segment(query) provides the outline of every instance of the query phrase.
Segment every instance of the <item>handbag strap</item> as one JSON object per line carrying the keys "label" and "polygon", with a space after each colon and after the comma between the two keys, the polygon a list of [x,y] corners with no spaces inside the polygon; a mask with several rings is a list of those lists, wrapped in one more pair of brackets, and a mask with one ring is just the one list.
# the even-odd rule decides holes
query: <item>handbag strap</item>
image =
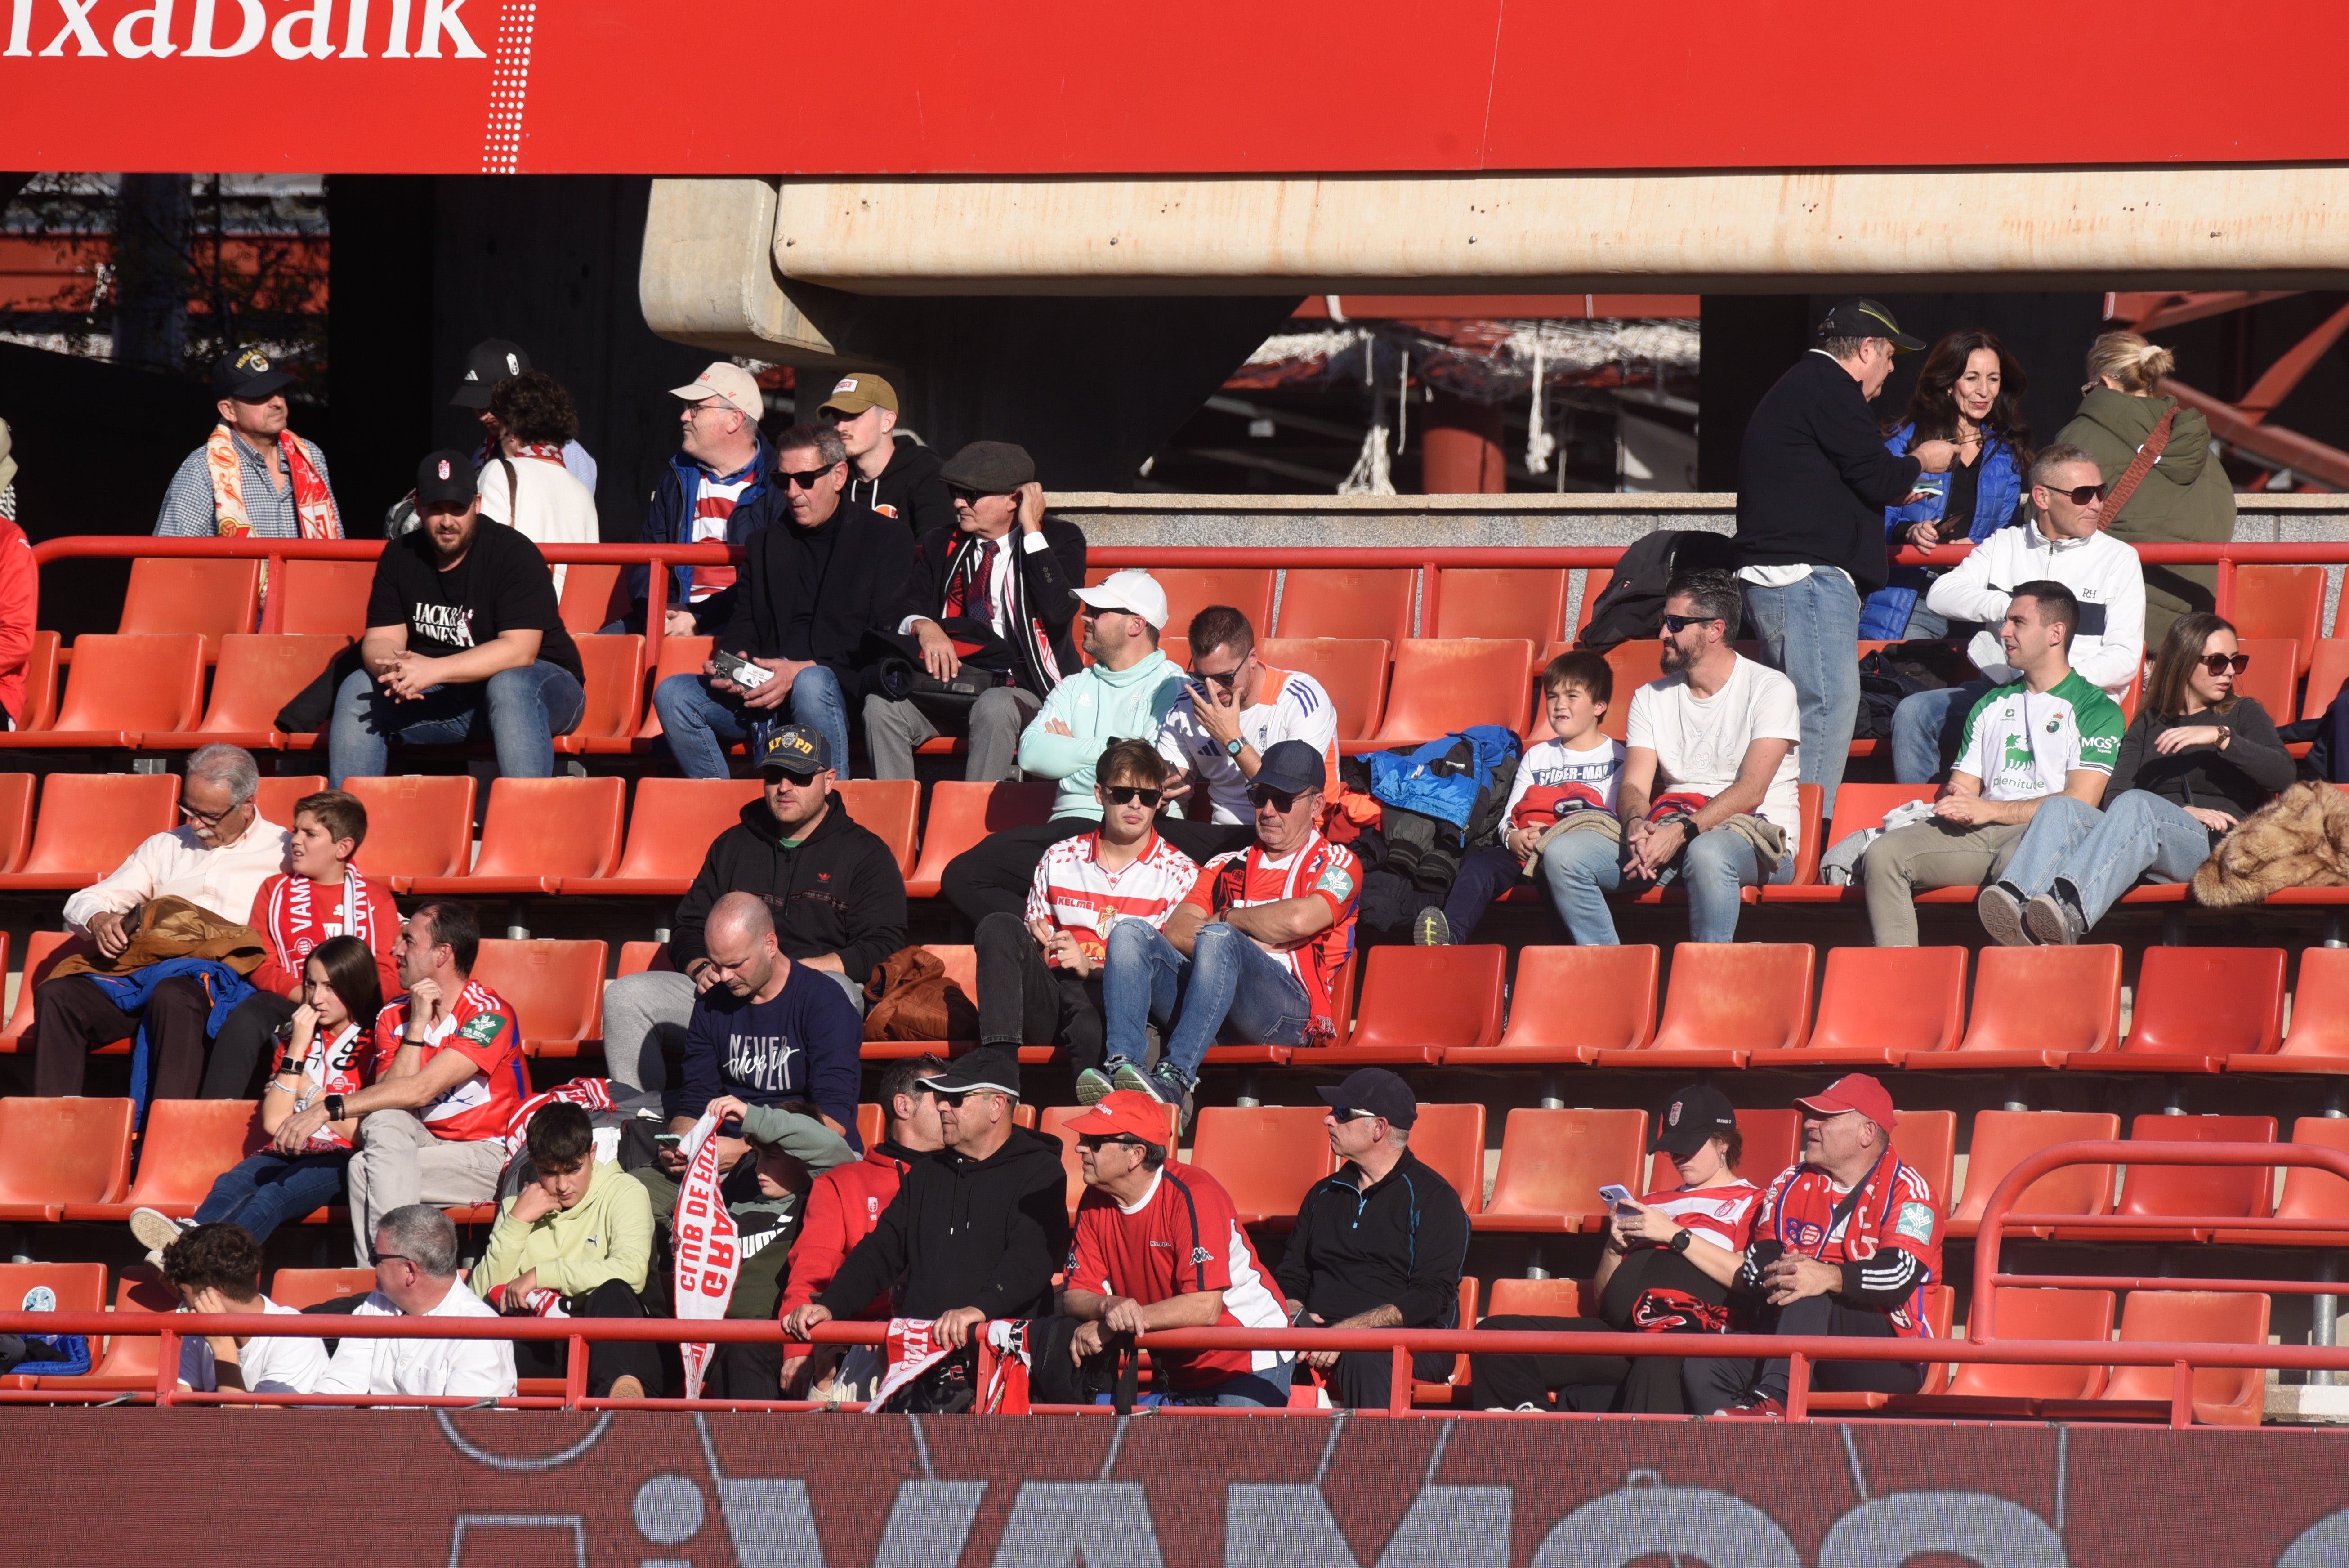
{"label": "handbag strap", "polygon": [[2119,514],[2166,449],[2178,410],[2174,404],[2158,421],[2122,476],[2108,494],[2102,515],[2107,526]]}

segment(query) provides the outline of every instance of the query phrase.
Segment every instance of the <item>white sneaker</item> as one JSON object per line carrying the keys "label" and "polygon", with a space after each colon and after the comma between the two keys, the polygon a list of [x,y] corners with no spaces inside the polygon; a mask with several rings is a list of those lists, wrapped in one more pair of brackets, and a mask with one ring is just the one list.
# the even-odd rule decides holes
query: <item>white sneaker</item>
{"label": "white sneaker", "polygon": [[180,1237],[190,1224],[173,1219],[151,1208],[141,1207],[133,1210],[127,1221],[135,1240],[150,1251],[150,1262],[156,1262],[160,1251]]}

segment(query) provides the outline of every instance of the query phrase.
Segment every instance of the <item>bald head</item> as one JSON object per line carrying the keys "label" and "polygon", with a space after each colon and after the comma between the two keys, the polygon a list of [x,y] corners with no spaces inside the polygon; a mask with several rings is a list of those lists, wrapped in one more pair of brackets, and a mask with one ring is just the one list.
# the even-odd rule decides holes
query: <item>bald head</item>
{"label": "bald head", "polygon": [[704,937],[714,976],[736,994],[765,1002],[780,992],[787,978],[791,961],[779,952],[771,910],[762,898],[753,894],[736,890],[717,899],[705,921]]}

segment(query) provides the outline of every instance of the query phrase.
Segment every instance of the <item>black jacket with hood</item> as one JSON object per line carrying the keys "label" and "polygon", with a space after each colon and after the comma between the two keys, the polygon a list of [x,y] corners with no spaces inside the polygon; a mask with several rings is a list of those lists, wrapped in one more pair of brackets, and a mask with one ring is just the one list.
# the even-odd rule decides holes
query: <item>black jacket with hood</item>
{"label": "black jacket with hood", "polygon": [[916,538],[935,527],[955,525],[956,516],[948,488],[942,476],[943,462],[937,453],[907,439],[894,440],[892,458],[877,479],[865,479],[852,464],[850,480],[843,499],[863,504],[882,516],[894,518],[906,526],[909,537]]}
{"label": "black jacket with hood", "polygon": [[1014,1126],[1006,1142],[989,1158],[975,1161],[949,1147],[915,1158],[874,1229],[846,1258],[828,1288],[813,1299],[840,1318],[853,1317],[902,1276],[905,1282],[898,1311],[908,1318],[929,1321],[956,1307],[978,1307],[990,1319],[1032,1318],[1050,1312],[1052,1277],[1067,1260],[1070,1238],[1061,1143],[1053,1137]]}
{"label": "black jacket with hood", "polygon": [[[821,530],[803,530],[791,520],[787,501],[771,493],[757,504],[773,519],[748,538],[734,618],[717,646],[751,658],[810,658],[835,672],[852,703],[864,693],[859,670],[868,665],[867,634],[891,626],[914,563],[913,541],[905,531],[843,496]],[[792,653],[789,639],[802,608],[812,611],[806,652]],[[812,536],[820,532],[830,545],[826,553]]]}
{"label": "black jacket with hood", "polygon": [[703,933],[709,911],[728,892],[747,891],[764,898],[773,914],[780,949],[794,961],[837,953],[846,973],[862,983],[885,959],[905,945],[907,909],[904,880],[894,852],[883,839],[850,818],[843,797],[834,792],[821,823],[795,849],[783,846],[780,826],[762,797],[744,805],[739,824],[717,836],[675,915],[667,953],[679,972],[708,954]]}

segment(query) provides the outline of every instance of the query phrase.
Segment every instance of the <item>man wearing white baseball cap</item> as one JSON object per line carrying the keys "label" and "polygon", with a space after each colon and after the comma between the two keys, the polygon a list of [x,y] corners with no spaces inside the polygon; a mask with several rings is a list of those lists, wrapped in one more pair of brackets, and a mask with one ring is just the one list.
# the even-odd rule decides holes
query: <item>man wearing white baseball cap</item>
{"label": "man wearing white baseball cap", "polygon": [[1155,740],[1166,713],[1184,696],[1184,675],[1157,647],[1170,612],[1164,588],[1143,569],[1116,571],[1100,585],[1077,590],[1085,651],[1095,662],[1064,676],[1020,735],[1018,762],[1028,777],[1059,781],[1051,819],[1042,825],[997,831],[947,864],[941,876],[941,892],[973,926],[990,913],[1022,913],[1036,867],[1049,844],[1096,829],[1103,811],[1094,793],[1096,762],[1111,742],[1127,739]]}
{"label": "man wearing white baseball cap", "polygon": [[[751,371],[724,360],[711,362],[691,383],[670,390],[679,400],[680,445],[652,494],[639,539],[646,545],[699,543],[742,545],[772,516],[771,510],[753,504],[771,490],[772,452],[760,428],[764,397]],[[665,635],[709,635],[724,630],[733,615],[737,566],[706,566],[671,567]],[[630,568],[631,628],[641,630],[648,602],[648,567]]]}

